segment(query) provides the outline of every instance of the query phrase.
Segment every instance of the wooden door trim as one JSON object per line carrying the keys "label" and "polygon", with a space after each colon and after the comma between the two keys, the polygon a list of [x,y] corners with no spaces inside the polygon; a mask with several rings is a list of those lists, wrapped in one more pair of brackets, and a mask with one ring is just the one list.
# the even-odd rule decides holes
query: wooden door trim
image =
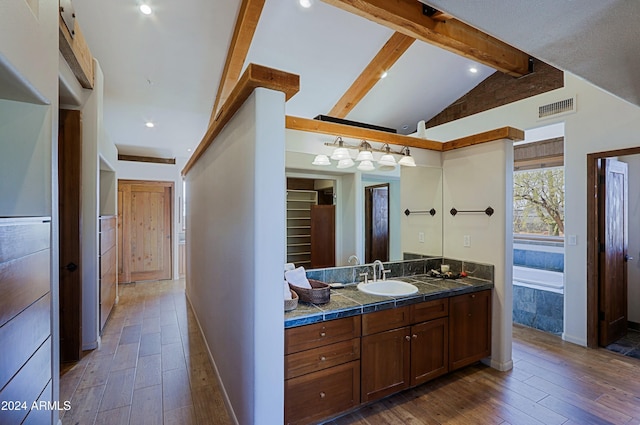
{"label": "wooden door trim", "polygon": [[587,346],[591,348],[598,348],[598,317],[599,309],[598,248],[599,241],[598,234],[598,201],[597,197],[598,181],[598,174],[597,165],[599,159],[611,157],[640,154],[640,147],[630,148],[587,154],[587,265]]}

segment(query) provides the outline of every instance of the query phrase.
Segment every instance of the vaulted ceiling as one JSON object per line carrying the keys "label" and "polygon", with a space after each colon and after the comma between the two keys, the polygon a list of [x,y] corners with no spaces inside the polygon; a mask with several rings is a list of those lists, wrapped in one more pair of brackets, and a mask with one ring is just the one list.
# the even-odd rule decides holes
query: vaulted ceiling
{"label": "vaulted ceiling", "polygon": [[[98,59],[105,76],[105,126],[112,140],[123,153],[183,158],[199,143],[208,125],[241,0],[148,0],[154,12],[147,16],[140,14],[135,0],[73,0],[77,15],[93,55]],[[603,16],[614,16],[626,22],[638,13],[636,2],[612,1],[614,8],[598,6],[591,0],[582,0],[578,9],[572,0],[536,1],[464,0],[453,2],[433,0],[431,5],[562,69],[567,69],[634,103],[638,103],[639,90],[635,90],[634,71],[640,71],[639,55],[623,58],[621,51],[638,45],[638,29],[634,25],[615,31],[601,21]],[[330,111],[394,33],[394,29],[327,3],[354,3],[344,0],[312,1],[312,8],[302,8],[297,0],[266,0],[245,64],[253,62],[301,75],[301,91],[286,104],[286,114],[310,118]],[[428,120],[493,73],[495,69],[418,40],[411,44],[387,72],[345,117],[349,119],[393,128],[402,134],[414,131],[419,120]],[[626,46],[610,45],[612,33],[623,31]],[[614,83],[603,69],[616,66]],[[587,40],[598,49],[589,56]],[[145,128],[145,121],[154,121],[155,128]],[[592,40],[599,34],[608,36],[602,41]],[[521,12],[514,4],[519,4],[527,13]],[[583,11],[583,3],[593,7]]]}

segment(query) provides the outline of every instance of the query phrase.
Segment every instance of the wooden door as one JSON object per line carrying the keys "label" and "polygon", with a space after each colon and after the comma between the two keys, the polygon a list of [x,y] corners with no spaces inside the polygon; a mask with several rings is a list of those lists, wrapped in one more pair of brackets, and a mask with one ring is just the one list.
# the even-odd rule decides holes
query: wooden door
{"label": "wooden door", "polygon": [[410,381],[410,326],[391,330],[362,337],[361,362],[362,378],[361,392],[362,402],[372,401],[392,394],[409,387]]}
{"label": "wooden door", "polygon": [[627,332],[627,271],[626,267],[627,243],[627,164],[611,159],[601,160],[599,186],[599,303],[599,344],[604,347],[624,336]]}
{"label": "wooden door", "polygon": [[448,372],[448,318],[440,318],[440,319],[424,322],[411,327],[411,334],[412,338],[411,349],[411,386],[419,385],[444,374]]}
{"label": "wooden door", "polygon": [[335,205],[311,205],[311,268],[335,267]]}
{"label": "wooden door", "polygon": [[384,184],[380,185],[365,187],[365,262],[370,263],[376,260],[380,260],[384,262],[389,261],[389,184]]}
{"label": "wooden door", "polygon": [[118,275],[119,283],[149,280],[172,279],[172,236],[171,221],[173,182],[165,182],[119,180],[118,189],[118,210],[119,218],[118,222],[119,246],[118,251],[123,255]]}
{"label": "wooden door", "polygon": [[78,361],[81,357],[82,351],[82,321],[82,274],[81,251],[81,178],[82,169],[81,160],[82,156],[81,117],[80,111],[60,110],[59,115],[58,165],[59,203],[59,257],[60,273],[59,278],[60,324],[60,358],[62,362]]}

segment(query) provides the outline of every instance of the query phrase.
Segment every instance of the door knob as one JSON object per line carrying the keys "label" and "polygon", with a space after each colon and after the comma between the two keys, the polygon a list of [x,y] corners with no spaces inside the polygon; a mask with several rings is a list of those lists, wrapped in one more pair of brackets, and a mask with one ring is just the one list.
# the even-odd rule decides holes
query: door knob
{"label": "door knob", "polygon": [[632,258],[634,257],[628,256],[630,255],[625,255],[624,260],[627,262],[634,259]]}
{"label": "door knob", "polygon": [[75,263],[71,262],[66,265],[66,266],[62,267],[68,271],[73,272],[77,270],[78,268],[78,267]]}

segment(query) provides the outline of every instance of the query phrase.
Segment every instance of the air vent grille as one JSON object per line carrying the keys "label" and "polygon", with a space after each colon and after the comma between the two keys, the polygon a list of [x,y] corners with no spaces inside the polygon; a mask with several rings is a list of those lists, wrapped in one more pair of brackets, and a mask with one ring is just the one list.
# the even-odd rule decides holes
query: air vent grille
{"label": "air vent grille", "polygon": [[561,114],[571,113],[576,111],[576,106],[575,97],[569,98],[545,105],[539,106],[539,119],[543,119]]}

